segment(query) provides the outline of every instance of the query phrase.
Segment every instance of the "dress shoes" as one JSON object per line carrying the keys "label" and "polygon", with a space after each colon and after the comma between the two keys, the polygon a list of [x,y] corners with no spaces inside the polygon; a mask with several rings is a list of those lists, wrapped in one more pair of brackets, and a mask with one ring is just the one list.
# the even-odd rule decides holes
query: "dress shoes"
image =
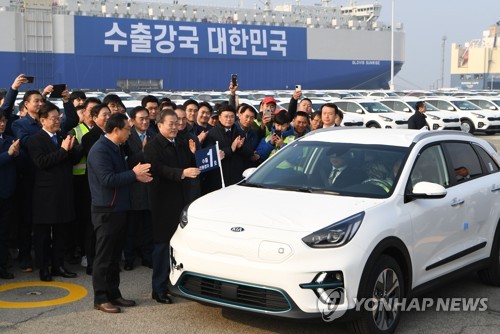
{"label": "dress shoes", "polygon": [[168,294],[160,294],[153,292],[152,295],[152,299],[153,299],[159,303],[166,304],[172,304],[172,300],[166,295]]}
{"label": "dress shoes", "polygon": [[21,270],[21,271],[26,272],[31,272],[33,271],[33,267],[31,259],[25,259],[21,261],[19,266]]}
{"label": "dress shoes", "polygon": [[53,280],[51,275],[48,269],[41,269],[39,273],[40,279],[42,281],[48,282]]}
{"label": "dress shoes", "polygon": [[74,278],[78,275],[76,273],[70,272],[65,268],[62,266],[56,268],[52,268],[51,272],[52,276],[60,276],[66,278]]}
{"label": "dress shoes", "polygon": [[117,306],[109,302],[105,302],[107,303],[98,304],[94,304],[94,309],[102,311],[106,313],[120,313],[121,311],[121,309]]}
{"label": "dress shoes", "polygon": [[0,267],[0,278],[5,279],[13,279],[14,277],[14,275],[6,270],[4,267]]}
{"label": "dress shoes", "polygon": [[133,300],[128,300],[121,297],[111,301],[112,304],[117,306],[128,307],[136,306],[136,302]]}

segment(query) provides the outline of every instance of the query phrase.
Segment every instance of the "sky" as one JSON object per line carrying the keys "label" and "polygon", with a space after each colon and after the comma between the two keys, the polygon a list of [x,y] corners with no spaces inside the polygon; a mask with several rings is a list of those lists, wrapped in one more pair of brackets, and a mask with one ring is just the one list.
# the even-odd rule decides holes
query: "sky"
{"label": "sky", "polygon": [[[402,22],[406,36],[405,61],[402,69],[395,77],[395,89],[424,89],[439,88],[443,86],[441,82],[442,62],[442,38],[446,35],[444,65],[444,87],[450,87],[450,56],[452,43],[462,44],[474,39],[481,39],[483,31],[500,20],[500,0],[394,0],[395,8],[395,22]],[[211,0],[209,4],[218,5],[237,6],[242,3],[244,7],[252,8],[255,3],[259,3],[261,7],[264,1],[252,0]],[[383,6],[380,20],[390,26],[392,0],[377,0]],[[301,0],[300,4],[309,5],[321,3],[321,0]],[[272,5],[287,3],[296,3],[296,0],[273,0]],[[350,4],[348,0],[338,0],[329,2],[338,6]],[[179,3],[192,4],[200,4],[200,1],[190,0],[179,0]],[[375,2],[367,0],[358,0],[356,4],[365,4]]]}

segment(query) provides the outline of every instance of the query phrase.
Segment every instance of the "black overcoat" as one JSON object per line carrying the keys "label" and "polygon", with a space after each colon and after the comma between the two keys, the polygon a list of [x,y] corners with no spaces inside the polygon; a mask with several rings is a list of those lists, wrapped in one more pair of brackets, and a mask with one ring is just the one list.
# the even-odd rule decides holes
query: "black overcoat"
{"label": "black overcoat", "polygon": [[33,224],[46,224],[67,223],[73,221],[75,217],[72,170],[73,164],[77,163],[80,159],[81,155],[68,152],[60,147],[62,140],[60,133],[57,134],[58,140],[58,145],[56,146],[47,132],[41,130],[30,138],[27,144],[30,156],[36,168],[35,173],[35,180],[33,188]]}
{"label": "black overcoat", "polygon": [[154,238],[154,243],[168,243],[176,230],[179,223],[179,218],[183,208],[194,199],[190,191],[190,184],[188,178],[182,179],[183,169],[195,166],[194,155],[190,152],[188,147],[182,141],[178,141],[174,144],[168,141],[163,135],[159,134],[146,144],[144,152],[144,157],[146,162],[151,164],[151,169],[153,180],[149,185],[149,191],[150,207],[152,215]]}

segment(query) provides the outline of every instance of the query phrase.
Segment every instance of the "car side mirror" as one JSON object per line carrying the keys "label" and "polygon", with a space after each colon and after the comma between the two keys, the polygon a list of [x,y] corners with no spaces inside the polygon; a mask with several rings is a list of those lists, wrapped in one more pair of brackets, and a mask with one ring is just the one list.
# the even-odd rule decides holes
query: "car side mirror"
{"label": "car side mirror", "polygon": [[444,198],[447,194],[446,189],[441,185],[431,182],[423,181],[418,183],[413,187],[413,191],[407,196],[414,199],[429,199]]}
{"label": "car side mirror", "polygon": [[456,111],[456,109],[455,108],[450,106],[450,107],[447,108],[448,111]]}
{"label": "car side mirror", "polygon": [[494,106],[490,106],[489,109],[492,110],[498,110],[498,108]]}
{"label": "car side mirror", "polygon": [[410,108],[406,107],[402,109],[404,110],[402,111],[407,112],[411,112]]}
{"label": "car side mirror", "polygon": [[249,177],[249,176],[253,174],[253,173],[256,169],[256,167],[251,167],[253,168],[249,168],[243,171],[242,175],[245,179]]}
{"label": "car side mirror", "polygon": [[358,109],[357,108],[356,113],[363,114],[363,110],[362,109]]}

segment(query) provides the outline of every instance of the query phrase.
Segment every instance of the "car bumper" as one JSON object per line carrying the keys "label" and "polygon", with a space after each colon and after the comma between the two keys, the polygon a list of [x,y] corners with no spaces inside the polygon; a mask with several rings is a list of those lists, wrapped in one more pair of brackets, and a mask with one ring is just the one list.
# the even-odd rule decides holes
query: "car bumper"
{"label": "car bumper", "polygon": [[[354,306],[353,298],[356,294],[360,279],[359,264],[362,259],[354,259],[352,249],[335,249],[335,261],[329,261],[331,268],[325,267],[324,256],[328,256],[328,250],[310,249],[306,246],[282,263],[274,263],[254,261],[226,254],[208,254],[190,249],[184,240],[182,232],[175,234],[171,241],[171,264],[170,281],[172,292],[180,296],[201,302],[265,314],[288,318],[321,318],[322,312],[332,306],[319,300],[319,296],[322,292],[337,288],[341,289],[345,296],[333,307],[343,313]],[[335,283],[317,284],[318,276],[322,272],[333,273],[340,273],[341,280]]]}

